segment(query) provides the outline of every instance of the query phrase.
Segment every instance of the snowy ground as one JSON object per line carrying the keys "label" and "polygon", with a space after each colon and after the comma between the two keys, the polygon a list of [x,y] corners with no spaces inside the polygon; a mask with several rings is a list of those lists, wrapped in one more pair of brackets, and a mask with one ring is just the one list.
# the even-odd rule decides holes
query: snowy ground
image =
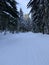
{"label": "snowy ground", "polygon": [[4,35],[0,33],[0,65],[49,65],[49,35],[44,34],[46,35],[44,35],[39,33],[38,34],[30,32],[26,33],[22,33],[14,34],[9,33],[6,35]]}

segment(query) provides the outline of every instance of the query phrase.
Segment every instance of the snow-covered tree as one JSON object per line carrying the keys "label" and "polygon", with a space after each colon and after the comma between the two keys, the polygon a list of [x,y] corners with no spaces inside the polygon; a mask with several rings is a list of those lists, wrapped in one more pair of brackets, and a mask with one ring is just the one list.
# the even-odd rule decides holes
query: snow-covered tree
{"label": "snow-covered tree", "polygon": [[[13,30],[13,31],[17,29],[18,18],[19,18],[17,9],[16,4],[18,3],[15,0],[0,0],[0,13],[1,14],[0,17],[2,17],[2,18],[6,26],[8,26],[8,29],[13,28],[11,30]],[[5,27],[5,26],[2,25],[0,27],[2,26]],[[2,24],[3,22],[1,22]],[[7,27],[5,29],[7,29]],[[3,16],[3,17],[2,16]],[[0,18],[1,19],[1,18]],[[6,20],[7,19],[7,20]],[[0,21],[1,21],[1,20]],[[5,22],[6,21],[6,22]],[[7,24],[6,24],[7,23]]]}
{"label": "snow-covered tree", "polygon": [[20,20],[19,21],[19,30],[22,31],[23,31],[24,21],[23,16],[23,12],[21,8],[20,7],[19,16]]}
{"label": "snow-covered tree", "polygon": [[[45,33],[45,29],[47,30],[47,33],[48,33],[48,27],[49,27],[48,22],[49,21],[49,11],[48,10],[49,10],[49,1],[48,0],[30,0],[30,2],[28,3],[28,5],[26,6],[31,7],[31,11],[30,11],[32,16],[31,17],[32,17],[32,26],[33,26],[33,32],[42,32],[42,33]],[[45,28],[46,27],[46,28]]]}
{"label": "snow-covered tree", "polygon": [[27,31],[31,31],[31,26],[32,28],[31,24],[31,20],[29,16],[29,14],[25,14],[24,17],[25,23],[25,27]]}

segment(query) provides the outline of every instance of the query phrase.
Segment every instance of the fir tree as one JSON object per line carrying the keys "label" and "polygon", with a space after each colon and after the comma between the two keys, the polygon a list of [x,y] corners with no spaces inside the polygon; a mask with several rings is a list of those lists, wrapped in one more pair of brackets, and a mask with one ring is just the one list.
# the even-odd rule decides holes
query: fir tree
{"label": "fir tree", "polygon": [[[27,6],[30,7],[31,7],[31,11],[30,11],[32,15],[32,20],[33,24],[32,22],[33,28],[33,32],[40,32],[45,33],[45,27],[46,27],[46,30],[49,28],[47,27],[48,25],[49,14],[48,9],[49,11],[49,1],[47,0],[30,0],[30,1]],[[47,33],[49,31],[46,31]]]}
{"label": "fir tree", "polygon": [[[8,26],[8,29],[10,29],[12,27],[13,29],[12,30],[14,31],[15,30],[17,29],[18,18],[19,16],[18,16],[18,11],[17,10],[16,4],[18,3],[15,0],[2,0],[0,1],[0,8],[1,10],[0,10],[0,13],[1,14],[0,17],[4,14],[6,14],[3,17],[6,20],[6,19],[9,19],[5,22],[4,20],[4,23],[6,23],[7,22],[6,26]],[[6,17],[7,17],[7,18]],[[1,19],[1,18],[0,18]],[[3,25],[2,26],[3,26]],[[4,26],[5,27],[5,26]],[[7,27],[6,28],[7,28]]]}

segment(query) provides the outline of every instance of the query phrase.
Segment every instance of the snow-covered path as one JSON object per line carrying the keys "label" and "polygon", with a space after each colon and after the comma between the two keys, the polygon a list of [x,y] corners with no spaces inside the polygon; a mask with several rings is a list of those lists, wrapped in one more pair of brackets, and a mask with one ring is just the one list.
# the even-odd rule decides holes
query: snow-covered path
{"label": "snow-covered path", "polygon": [[39,33],[37,34],[30,32],[26,33],[24,33],[12,34],[10,33],[6,35],[0,34],[0,65],[49,65],[49,35],[43,35]]}

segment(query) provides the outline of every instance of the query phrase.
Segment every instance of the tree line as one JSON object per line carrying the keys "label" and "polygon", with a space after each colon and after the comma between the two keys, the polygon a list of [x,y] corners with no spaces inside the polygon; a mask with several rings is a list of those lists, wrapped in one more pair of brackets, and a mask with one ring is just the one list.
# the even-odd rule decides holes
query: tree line
{"label": "tree line", "polygon": [[[13,33],[14,33],[14,31],[18,32],[19,31],[23,32],[27,31],[31,31],[36,33],[40,33],[38,32],[45,34],[43,33],[49,34],[49,0],[30,0],[28,4],[27,3],[27,8],[31,8],[30,12],[31,16],[31,19],[29,16],[29,14],[28,14],[24,16],[22,9],[20,7],[20,11],[17,10],[17,7],[18,3],[14,0],[0,0],[0,31],[6,31],[4,32],[9,31]],[[27,19],[26,20],[26,18],[27,18]]]}

